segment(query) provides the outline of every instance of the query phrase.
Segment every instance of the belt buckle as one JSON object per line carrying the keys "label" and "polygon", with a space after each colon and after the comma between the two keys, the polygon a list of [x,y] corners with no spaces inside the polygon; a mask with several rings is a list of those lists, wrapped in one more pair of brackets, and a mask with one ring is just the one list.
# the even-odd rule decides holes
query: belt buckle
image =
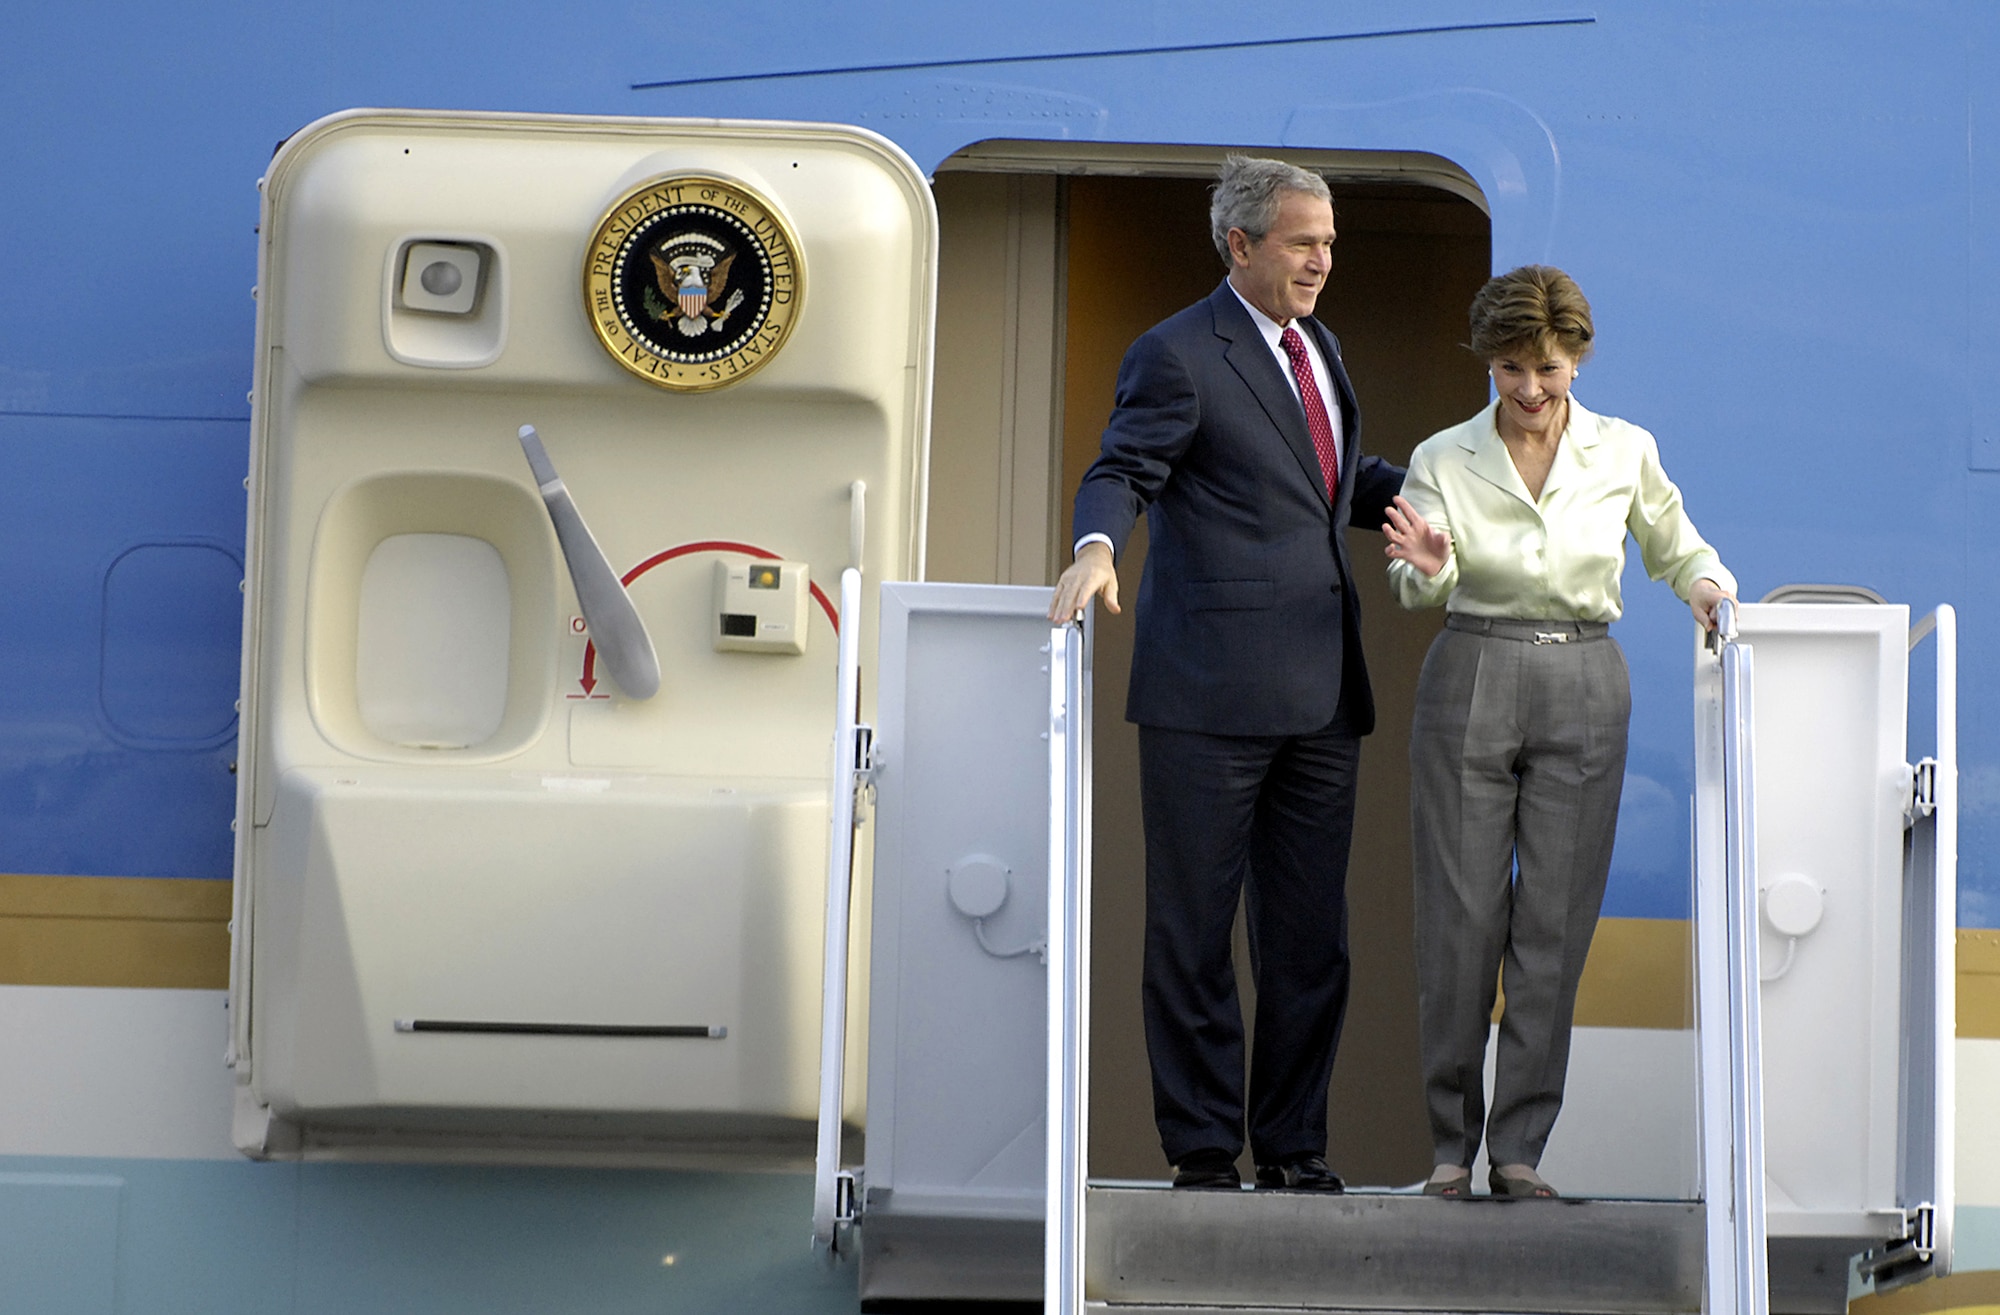
{"label": "belt buckle", "polygon": [[1537,645],[1558,644],[1565,644],[1571,641],[1572,636],[1566,632],[1546,632],[1536,631],[1532,642]]}

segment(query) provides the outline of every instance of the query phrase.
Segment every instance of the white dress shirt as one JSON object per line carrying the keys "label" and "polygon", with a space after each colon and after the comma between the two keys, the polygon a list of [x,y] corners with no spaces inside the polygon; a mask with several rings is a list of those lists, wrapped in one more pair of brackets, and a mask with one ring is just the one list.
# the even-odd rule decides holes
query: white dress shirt
{"label": "white dress shirt", "polygon": [[[1334,450],[1341,451],[1343,435],[1343,421],[1328,367],[1312,334],[1300,330],[1322,405],[1329,418]],[[1285,326],[1281,326],[1244,298],[1231,282],[1230,290],[1247,312],[1276,359],[1282,377],[1303,409],[1303,402],[1291,361],[1281,342]],[[1112,543],[1103,533],[1091,533],[1078,538],[1073,546],[1073,555],[1090,542]]]}
{"label": "white dress shirt", "polygon": [[[1328,368],[1313,336],[1301,329],[1300,336],[1306,345],[1307,355],[1322,404],[1329,418],[1335,452],[1342,450],[1343,422]],[[1245,299],[1232,283],[1229,288],[1248,313],[1276,359],[1282,376],[1303,409],[1303,401],[1290,358],[1281,344],[1282,334],[1287,326],[1279,324]]]}
{"label": "white dress shirt", "polygon": [[1733,594],[1737,582],[1684,512],[1681,493],[1664,472],[1653,435],[1638,426],[1586,410],[1571,394],[1567,422],[1539,499],[1532,498],[1497,430],[1497,400],[1470,420],[1426,439],[1412,455],[1402,493],[1431,526],[1450,535],[1452,554],[1434,578],[1400,559],[1389,562],[1389,580],[1401,605],[1412,609],[1444,602],[1450,611],[1476,616],[1545,620],[1616,621],[1622,614],[1620,583],[1628,531],[1637,544],[1650,578],[1666,581],[1684,602],[1696,580],[1707,578]]}

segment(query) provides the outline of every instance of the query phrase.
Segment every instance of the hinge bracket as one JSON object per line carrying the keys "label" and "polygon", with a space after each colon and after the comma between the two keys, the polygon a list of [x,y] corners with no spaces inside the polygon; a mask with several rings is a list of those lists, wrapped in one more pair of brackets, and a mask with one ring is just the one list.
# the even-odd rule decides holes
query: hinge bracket
{"label": "hinge bracket", "polygon": [[1877,1291],[1886,1291],[1929,1275],[1935,1250],[1935,1206],[1927,1201],[1905,1211],[1905,1233],[1901,1238],[1893,1239],[1859,1257],[1856,1263],[1860,1276],[1874,1281]]}
{"label": "hinge bracket", "polygon": [[1927,757],[1920,760],[1911,767],[1912,778],[1911,797],[1906,811],[1910,820],[1931,816],[1935,811],[1937,803],[1937,760]]}
{"label": "hinge bracket", "polygon": [[867,807],[876,798],[876,786],[883,763],[875,746],[872,726],[866,723],[857,723],[855,727],[854,764],[852,787],[854,794],[853,823],[858,830],[864,820]]}

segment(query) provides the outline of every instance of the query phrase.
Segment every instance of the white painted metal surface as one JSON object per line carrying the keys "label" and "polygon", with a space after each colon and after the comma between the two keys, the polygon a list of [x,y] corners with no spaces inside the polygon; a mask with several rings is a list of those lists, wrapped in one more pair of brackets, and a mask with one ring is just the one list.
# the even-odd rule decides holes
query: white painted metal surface
{"label": "white painted metal surface", "polygon": [[[1911,631],[1903,606],[1827,600],[1733,608],[1737,642],[1697,661],[1697,853],[1705,1154],[1710,1214],[1712,1309],[1725,1309],[1713,1285],[1727,1283],[1740,1303],[1754,1298],[1747,1279],[1763,1250],[1751,1236],[1759,1209],[1772,1239],[1849,1244],[1884,1287],[1948,1267],[1952,1169],[1952,1015],[1955,908],[1954,618],[1949,607]],[[1909,764],[1909,651],[1934,631],[1937,637],[1935,758]],[[1755,928],[1754,943],[1724,943],[1711,911],[1728,908],[1735,927]],[[1721,997],[1719,983],[1756,982],[1754,1012]],[[1734,1068],[1728,1128],[1717,1112],[1718,1075]],[[1757,1120],[1741,1079],[1761,1068],[1763,1119]],[[1754,1160],[1760,1130],[1764,1171],[1745,1182],[1741,1171]],[[1718,1212],[1720,1182],[1735,1186],[1727,1217]],[[1745,657],[1731,658],[1755,644],[1755,678]],[[1740,774],[1727,765],[1755,745]],[[1710,1023],[1719,1017],[1733,1025],[1727,1039]],[[1762,1033],[1745,1045],[1745,1026]]]}
{"label": "white painted metal surface", "polygon": [[1045,1315],[1082,1315],[1084,1299],[1085,1181],[1088,1159],[1090,908],[1090,624],[1087,613],[1083,625],[1067,624],[1050,631],[1049,695],[1050,839],[1048,1014],[1048,1144],[1044,1300]]}
{"label": "white painted metal surface", "polygon": [[1934,880],[1931,971],[1936,990],[1933,1011],[1934,1076],[1930,1199],[1935,1206],[1933,1270],[1942,1275],[1952,1271],[1956,1228],[1956,1003],[1958,900],[1958,843],[1960,810],[1957,721],[1958,645],[1955,609],[1947,604],[1936,609],[1935,801],[1933,846]]}
{"label": "white painted metal surface", "polygon": [[1719,609],[1712,680],[1717,687],[1709,758],[1713,787],[1720,797],[1719,825],[1708,839],[1716,852],[1698,852],[1696,920],[1700,967],[1702,1134],[1706,1239],[1704,1309],[1711,1315],[1764,1315],[1769,1306],[1764,1160],[1764,1115],[1756,907],[1757,845],[1754,763],[1754,662],[1750,646],[1739,641],[1736,604],[1726,599]]}
{"label": "white painted metal surface", "polygon": [[1898,1201],[1907,1209],[1929,1210],[1929,1237],[1921,1237],[1911,1276],[1951,1273],[1955,1230],[1956,1174],[1956,963],[1958,795],[1957,738],[1957,632],[1955,610],[1947,603],[1917,622],[1907,637],[1913,658],[1931,639],[1933,666],[1930,754],[1916,764],[1905,877],[1905,967],[1903,1020],[1906,1055]]}
{"label": "white painted metal surface", "polygon": [[858,717],[861,572],[851,567],[842,572],[840,583],[840,617],[827,874],[822,961],[822,1004],[812,1240],[816,1247],[832,1253],[838,1246],[838,1223],[844,1214],[841,1150],[845,1105],[846,1042],[848,1019],[849,943],[856,819],[856,794],[865,765]]}
{"label": "white painted metal surface", "polygon": [[1048,588],[892,581],[881,587],[871,908],[869,912],[868,1124],[860,1236],[862,1298],[1018,1299],[1025,1294],[1004,1272],[1040,1237],[1046,1166],[1046,979],[1049,849]]}

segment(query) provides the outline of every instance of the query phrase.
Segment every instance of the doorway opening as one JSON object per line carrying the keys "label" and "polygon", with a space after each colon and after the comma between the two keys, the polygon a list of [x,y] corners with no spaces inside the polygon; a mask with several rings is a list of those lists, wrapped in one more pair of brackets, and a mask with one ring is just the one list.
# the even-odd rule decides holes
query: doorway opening
{"label": "doorway opening", "polygon": [[[1210,293],[1224,273],[1207,231],[1207,187],[1225,153],[1222,149],[1004,142],[969,147],[941,165],[935,184],[942,233],[927,576],[936,579],[1048,585],[1069,559],[1070,499],[1098,447],[1122,353],[1144,329]],[[1475,413],[1489,398],[1483,366],[1465,347],[1467,305],[1490,271],[1491,225],[1471,178],[1437,157],[1388,153],[1256,150],[1323,173],[1334,191],[1338,242],[1317,315],[1337,336],[1361,406],[1363,451],[1403,464],[1418,441]],[[1379,729],[1364,742],[1357,824],[1348,880],[1354,984],[1331,1093],[1329,1160],[1354,1184],[1408,1184],[1428,1174],[1431,1157],[1418,1070],[1409,863],[1407,732],[1418,670],[1442,612],[1404,613],[1389,595],[1378,533],[1350,531]],[[1095,670],[1090,1176],[1153,1179],[1167,1173],[1153,1124],[1139,997],[1144,885],[1135,728],[1123,720],[1134,611],[1146,547],[1143,522],[1119,566],[1123,616],[1098,615]],[[1237,960],[1246,1018],[1253,1002],[1239,925]]]}

